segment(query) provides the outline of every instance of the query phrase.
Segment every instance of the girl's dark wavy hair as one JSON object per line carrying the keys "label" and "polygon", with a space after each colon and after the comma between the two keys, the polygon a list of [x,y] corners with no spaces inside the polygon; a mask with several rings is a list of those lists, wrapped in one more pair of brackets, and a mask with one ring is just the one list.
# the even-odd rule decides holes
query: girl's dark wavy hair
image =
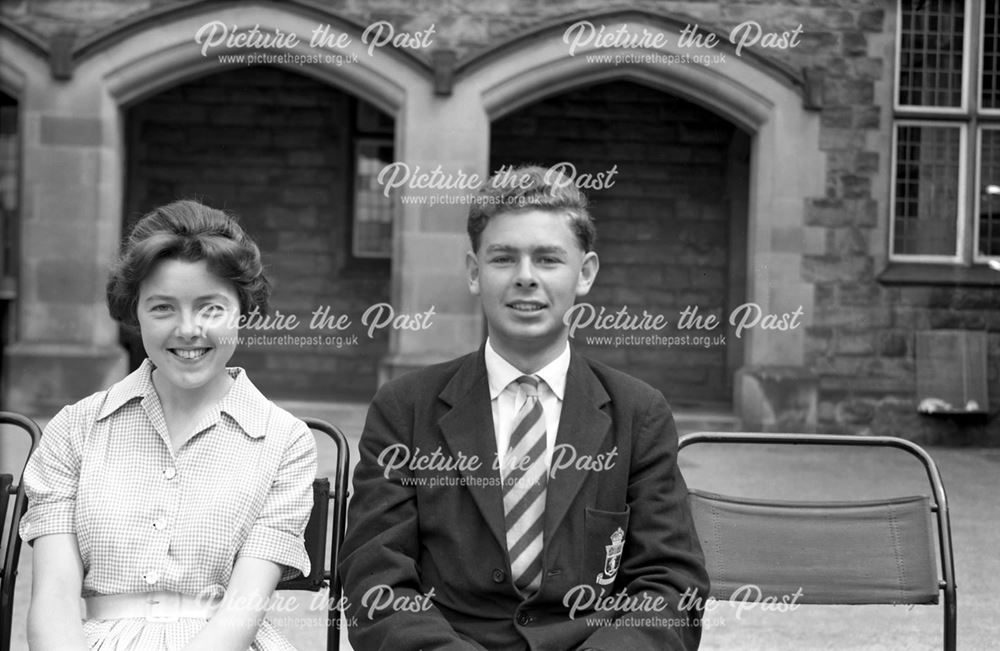
{"label": "girl's dark wavy hair", "polygon": [[248,316],[255,308],[266,315],[271,286],[265,275],[259,249],[231,215],[192,200],[180,200],[154,209],[138,221],[125,241],[121,256],[112,268],[106,290],[109,312],[113,318],[128,327],[138,328],[137,311],[140,285],[160,261],[173,259],[195,262],[204,260],[211,271],[221,278],[232,282],[239,298],[241,316]]}

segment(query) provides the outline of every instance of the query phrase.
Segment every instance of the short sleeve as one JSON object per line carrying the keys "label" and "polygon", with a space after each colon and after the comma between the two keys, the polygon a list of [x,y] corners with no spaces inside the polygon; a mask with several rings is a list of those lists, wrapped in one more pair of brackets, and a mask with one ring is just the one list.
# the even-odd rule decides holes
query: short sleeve
{"label": "short sleeve", "polygon": [[303,533],[313,505],[312,485],[316,475],[317,459],[315,440],[310,430],[300,421],[296,421],[295,433],[289,438],[290,443],[285,450],[274,481],[265,501],[263,508],[238,555],[264,559],[284,566],[282,580],[293,578],[300,572],[304,575],[309,575],[311,565],[305,547]]}
{"label": "short sleeve", "polygon": [[63,533],[76,533],[75,522],[76,498],[79,479],[83,433],[74,415],[74,407],[70,406],[62,409],[45,428],[38,447],[31,456],[25,468],[23,479],[27,500],[28,508],[20,523],[20,535],[25,542],[31,543],[37,538],[45,535]]}

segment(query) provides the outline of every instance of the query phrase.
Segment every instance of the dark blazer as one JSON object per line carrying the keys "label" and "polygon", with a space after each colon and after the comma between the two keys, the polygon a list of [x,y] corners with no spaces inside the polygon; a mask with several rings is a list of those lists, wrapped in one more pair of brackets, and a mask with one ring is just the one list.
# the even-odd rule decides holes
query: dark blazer
{"label": "dark blazer", "polygon": [[[537,650],[604,649],[610,651],[696,649],[700,641],[700,601],[707,595],[708,579],[687,503],[687,488],[676,464],[677,434],[671,413],[661,393],[634,378],[572,352],[556,443],[563,462],[575,458],[576,463],[549,476],[545,511],[543,577],[539,592],[524,601],[510,578],[499,470],[494,467],[496,447],[483,349],[475,353],[405,375],[383,386],[372,401],[363,433],[340,569],[347,596],[350,640],[356,651],[438,649]],[[379,455],[395,444],[396,466],[406,459],[403,446],[413,454],[406,466],[385,470],[390,457]],[[625,535],[618,556],[613,538],[619,527]]]}

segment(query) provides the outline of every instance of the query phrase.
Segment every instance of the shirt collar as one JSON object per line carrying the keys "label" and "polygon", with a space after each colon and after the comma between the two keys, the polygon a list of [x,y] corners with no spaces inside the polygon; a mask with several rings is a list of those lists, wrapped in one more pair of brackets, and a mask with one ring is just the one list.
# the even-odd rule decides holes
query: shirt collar
{"label": "shirt collar", "polygon": [[219,404],[220,412],[228,414],[243,430],[250,438],[262,438],[266,435],[272,404],[255,386],[248,377],[243,368],[236,367],[226,369],[235,380],[229,391]]}
{"label": "shirt collar", "polygon": [[[260,438],[265,436],[268,423],[270,403],[251,382],[242,368],[234,367],[225,369],[235,381],[218,405],[219,412],[228,414],[247,435],[253,438]],[[111,387],[97,418],[101,420],[109,416],[134,399],[158,399],[151,376],[154,366],[147,357],[139,367],[125,378]]]}
{"label": "shirt collar", "polygon": [[149,359],[145,359],[138,368],[108,390],[106,398],[97,416],[97,420],[102,420],[115,412],[133,399],[156,395],[151,376],[153,365]]}
{"label": "shirt collar", "polygon": [[[487,339],[484,353],[491,400],[495,400],[503,390],[519,377],[525,374],[507,361],[496,352],[489,339]],[[554,360],[534,374],[542,379],[560,401],[563,400],[567,374],[570,361],[570,348],[567,341],[565,348]]]}

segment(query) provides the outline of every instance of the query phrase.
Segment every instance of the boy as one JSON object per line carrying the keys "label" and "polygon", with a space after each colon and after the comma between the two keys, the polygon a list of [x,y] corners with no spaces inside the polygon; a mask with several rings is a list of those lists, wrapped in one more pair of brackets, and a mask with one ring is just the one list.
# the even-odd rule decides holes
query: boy
{"label": "boy", "polygon": [[696,649],[700,639],[700,612],[687,605],[707,595],[708,580],[687,504],[687,490],[676,464],[677,433],[664,396],[644,383],[571,351],[564,316],[577,297],[587,294],[599,270],[594,227],[583,196],[567,177],[534,166],[488,180],[470,209],[468,227],[472,247],[466,261],[469,289],[481,299],[489,338],[477,352],[406,375],[382,387],[373,400],[363,434],[340,569],[352,618],[351,641],[356,649],[607,649]]}

